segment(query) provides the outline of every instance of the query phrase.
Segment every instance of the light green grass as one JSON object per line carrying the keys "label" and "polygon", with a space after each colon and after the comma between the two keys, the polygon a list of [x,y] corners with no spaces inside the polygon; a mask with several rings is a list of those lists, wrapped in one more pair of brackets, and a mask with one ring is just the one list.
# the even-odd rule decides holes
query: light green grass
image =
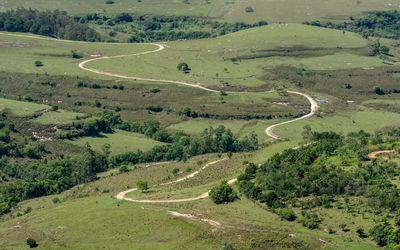
{"label": "light green grass", "polygon": [[186,133],[196,135],[200,135],[203,131],[211,126],[215,128],[221,125],[225,126],[227,128],[231,129],[234,134],[241,138],[253,132],[257,135],[260,143],[271,138],[264,133],[267,127],[278,122],[282,121],[281,119],[263,120],[255,120],[251,121],[241,120],[223,120],[201,119],[199,118],[175,124],[168,127],[167,129],[171,131],[182,131]]}
{"label": "light green grass", "polygon": [[[155,50],[156,46],[145,44],[130,44],[94,43],[76,42],[47,40],[23,37],[17,37],[0,34],[0,61],[5,63],[0,63],[0,71],[26,73],[45,73],[59,75],[68,75],[91,76],[95,78],[110,79],[110,77],[90,73],[79,68],[78,65],[82,60],[94,58],[95,55],[105,56],[109,56],[125,54],[133,54],[142,51]],[[71,55],[71,50],[75,50],[84,57],[81,59],[73,59]],[[34,62],[38,60],[43,62],[44,67],[35,67]],[[22,34],[25,35],[32,35],[30,34]]]}
{"label": "light green grass", "polygon": [[138,150],[146,151],[152,148],[157,145],[162,145],[163,143],[150,139],[145,136],[144,135],[120,130],[116,130],[116,133],[102,133],[98,136],[90,137],[82,137],[78,139],[70,141],[69,142],[75,145],[84,146],[87,142],[91,145],[94,150],[101,151],[102,146],[105,144],[110,144],[111,148],[112,154],[116,154],[124,152],[135,152]]}
{"label": "light green grass", "polygon": [[58,110],[56,111],[52,111],[46,112],[39,116],[39,117],[32,120],[33,122],[37,122],[43,124],[63,124],[72,122],[78,120],[75,118],[84,116],[84,114],[73,112],[62,110]]}
{"label": "light green grass", "polygon": [[[157,79],[180,80],[195,83],[199,82],[207,86],[221,87],[221,82],[228,82],[233,86],[245,86],[252,87],[266,84],[261,78],[264,74],[264,69],[287,65],[309,69],[342,69],[383,66],[382,62],[377,57],[363,56],[361,50],[366,50],[367,40],[356,34],[349,32],[343,33],[337,30],[316,27],[297,24],[274,24],[266,26],[241,31],[213,39],[171,42],[167,44],[171,47],[160,52],[132,57],[126,57],[95,61],[86,64],[90,67],[128,76],[136,76]],[[182,61],[187,62],[191,70],[189,74],[184,74],[176,69],[177,64]],[[286,49],[290,49],[297,53],[303,53],[303,57],[296,54],[282,57]],[[232,62],[231,58],[243,57],[250,58]],[[274,56],[264,54],[275,53]]]}
{"label": "light green grass", "polygon": [[35,114],[36,112],[50,108],[48,105],[32,103],[31,102],[27,102],[14,100],[2,98],[0,98],[0,111],[7,109],[8,110],[12,113],[18,116],[26,116]]}
{"label": "light green grass", "polygon": [[[216,249],[222,245],[220,237],[211,234],[197,224],[193,224],[181,219],[174,218],[163,211],[155,210],[144,210],[127,202],[120,202],[105,196],[101,197],[93,197],[73,200],[32,212],[26,216],[3,223],[0,230],[2,247],[17,249],[26,248],[26,238],[31,237],[37,240],[40,249],[97,249],[105,247],[117,249]],[[21,228],[17,230],[18,221]]]}
{"label": "light green grass", "polygon": [[273,132],[285,138],[292,139],[301,139],[302,135],[301,134],[305,125],[310,125],[313,130],[320,131],[333,131],[339,133],[346,134],[350,132],[357,132],[362,129],[367,132],[371,133],[387,126],[397,126],[400,122],[400,114],[382,111],[366,110],[355,112],[339,113],[331,115],[325,115],[321,118],[317,117],[313,117],[277,127]]}

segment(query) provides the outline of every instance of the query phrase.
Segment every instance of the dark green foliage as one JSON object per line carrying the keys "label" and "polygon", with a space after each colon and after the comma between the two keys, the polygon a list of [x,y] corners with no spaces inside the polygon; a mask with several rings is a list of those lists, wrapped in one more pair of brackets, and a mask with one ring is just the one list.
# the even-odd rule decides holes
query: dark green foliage
{"label": "dark green foliage", "polygon": [[156,93],[160,92],[160,89],[158,88],[151,88],[150,91],[152,93]]}
{"label": "dark green foliage", "polygon": [[178,168],[174,168],[172,171],[173,176],[174,175],[177,175],[179,173],[180,169]]}
{"label": "dark green foliage", "polygon": [[219,204],[227,202],[232,202],[236,199],[238,198],[237,194],[232,188],[226,181],[222,181],[218,186],[212,188],[209,193],[210,198],[217,204]]}
{"label": "dark green foliage", "polygon": [[110,4],[109,5],[116,3],[112,0],[108,0],[104,3],[106,4]]}
{"label": "dark green foliage", "polygon": [[[400,241],[400,230],[398,229],[393,228],[390,224],[386,223],[378,225],[377,225],[372,228],[370,233],[374,240],[380,246],[385,246],[390,244],[397,245],[397,247],[399,247]],[[394,246],[393,249],[395,249]]]}
{"label": "dark green foliage", "polygon": [[112,32],[110,36],[115,37],[116,32],[131,34],[129,41],[133,43],[141,42],[164,41],[170,41],[184,39],[197,39],[210,38],[230,33],[249,28],[267,25],[266,21],[260,21],[254,24],[248,24],[240,22],[236,23],[218,22],[207,18],[186,16],[164,16],[138,15],[126,13],[121,13],[114,17],[103,15],[101,16],[95,13],[96,14],[89,14],[84,17],[75,17],[76,20],[81,23],[89,23],[101,26]]}
{"label": "dark green foliage", "polygon": [[159,112],[163,111],[163,108],[161,106],[155,105],[148,105],[146,108],[147,110],[155,112]]}
{"label": "dark green foliage", "polygon": [[121,165],[119,168],[119,173],[124,173],[129,171],[129,169],[127,165]]}
{"label": "dark green foliage", "polygon": [[36,67],[40,67],[44,66],[42,62],[40,61],[35,61],[34,63]]}
{"label": "dark green foliage", "polygon": [[360,238],[364,238],[368,237],[365,233],[363,228],[362,227],[358,227],[356,231],[356,232]]}
{"label": "dark green foliage", "polygon": [[314,229],[318,228],[319,224],[321,223],[321,219],[319,218],[317,214],[313,213],[308,213],[303,211],[302,213],[302,217],[299,218],[299,223],[300,221],[303,225],[304,226],[310,229]]}
{"label": "dark green foliage", "polygon": [[373,90],[377,95],[384,95],[385,94],[383,90],[379,86],[375,86],[374,85]]}
{"label": "dark green foliage", "polygon": [[[334,24],[330,22],[322,23],[318,21],[308,22],[303,23],[316,26],[324,26],[324,27],[340,29],[360,33],[365,37],[374,36],[395,39],[400,39],[400,30],[398,24],[400,20],[400,13],[396,10],[392,10],[390,11],[375,11],[371,12],[367,15],[357,20],[351,19],[351,22],[345,22],[341,24]],[[384,49],[383,53],[390,53]]]}
{"label": "dark green foliage", "polygon": [[187,63],[183,62],[181,62],[177,65],[177,69],[180,71],[182,71],[186,72],[191,70]]}
{"label": "dark green foliage", "polygon": [[31,238],[28,238],[26,241],[27,245],[31,248],[34,248],[38,246],[37,242],[35,242],[37,241]]}
{"label": "dark green foliage", "polygon": [[137,188],[141,190],[143,192],[147,191],[149,188],[148,189],[148,185],[147,181],[138,181],[137,184]]}
{"label": "dark green foliage", "polygon": [[245,8],[245,12],[249,13],[254,12],[254,9],[250,6],[249,6]]}
{"label": "dark green foliage", "polygon": [[278,214],[283,218],[289,221],[294,221],[297,217],[295,213],[292,209],[287,208],[283,208],[278,210]]}
{"label": "dark green foliage", "polygon": [[57,10],[51,11],[41,11],[22,8],[15,10],[11,10],[0,13],[0,30],[12,32],[28,32],[36,34],[70,40],[91,41],[100,41],[101,39],[99,33],[98,33],[87,25],[78,22],[72,17],[68,16],[66,12]]}

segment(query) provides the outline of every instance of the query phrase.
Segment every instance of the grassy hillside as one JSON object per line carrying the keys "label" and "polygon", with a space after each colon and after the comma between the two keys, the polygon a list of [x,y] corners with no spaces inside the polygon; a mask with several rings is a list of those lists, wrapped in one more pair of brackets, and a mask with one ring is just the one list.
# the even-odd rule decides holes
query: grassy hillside
{"label": "grassy hillside", "polygon": [[[172,42],[168,43],[169,48],[157,53],[150,54],[133,57],[124,57],[107,60],[100,60],[88,63],[88,67],[129,76],[150,77],[156,79],[181,80],[195,83],[200,82],[207,86],[219,87],[227,82],[232,86],[255,87],[265,84],[260,78],[264,73],[264,69],[272,69],[278,66],[288,65],[307,69],[328,70],[383,66],[382,61],[377,57],[369,57],[368,41],[353,33],[339,31],[296,24],[275,24],[262,27],[250,29],[213,39],[193,41]],[[176,69],[177,64],[183,61],[188,63],[191,70],[187,75]]]}

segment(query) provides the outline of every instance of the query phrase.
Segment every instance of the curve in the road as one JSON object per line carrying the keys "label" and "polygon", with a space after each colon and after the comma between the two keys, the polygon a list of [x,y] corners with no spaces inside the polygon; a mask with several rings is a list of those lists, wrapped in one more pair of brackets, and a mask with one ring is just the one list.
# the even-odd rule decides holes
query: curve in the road
{"label": "curve in the road", "polygon": [[[154,82],[161,82],[178,84],[198,88],[210,92],[220,92],[217,90],[211,89],[203,86],[199,83],[196,84],[187,82],[173,80],[157,79],[129,76],[113,73],[91,68],[85,66],[87,63],[99,60],[135,56],[155,53],[164,50],[166,46],[158,43],[151,43],[149,44],[159,47],[154,50],[141,52],[133,54],[112,56],[107,56],[99,57],[82,61],[78,66],[82,69],[88,71],[98,74],[120,78]],[[274,128],[286,124],[313,116],[318,109],[318,104],[313,98],[306,94],[296,91],[285,90],[289,93],[300,95],[308,99],[310,103],[310,112],[303,116],[287,121],[272,125],[265,129],[265,133],[269,136],[276,139],[282,139],[273,132]],[[135,200],[126,196],[127,193],[137,191],[137,188],[133,188],[119,193],[116,197],[117,199],[130,201],[134,202],[151,203],[178,202],[194,201],[208,197],[208,192],[196,197],[179,199],[163,200]],[[38,39],[58,41],[75,42],[77,41],[63,40],[41,37],[17,34],[12,34],[0,32],[1,35],[8,35],[20,37],[25,37]],[[199,170],[190,175],[172,182],[161,184],[166,185],[186,180],[194,176],[207,167],[225,159],[209,163]],[[228,182],[230,184],[234,183],[237,179],[233,179]],[[228,92],[231,93],[249,93],[247,92]],[[84,41],[79,43],[85,43]]]}

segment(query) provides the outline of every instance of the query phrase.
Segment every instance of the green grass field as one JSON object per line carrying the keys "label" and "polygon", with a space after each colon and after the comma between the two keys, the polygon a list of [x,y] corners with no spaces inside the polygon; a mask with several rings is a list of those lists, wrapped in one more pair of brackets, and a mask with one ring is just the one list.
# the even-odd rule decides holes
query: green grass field
{"label": "green grass field", "polygon": [[0,98],[0,110],[2,111],[7,109],[8,110],[12,113],[18,116],[26,116],[35,114],[36,112],[51,108],[47,105],[42,104],[38,104],[29,102],[18,101],[10,99]]}
{"label": "green grass field", "polygon": [[120,130],[117,130],[113,133],[102,133],[98,136],[90,137],[82,137],[71,141],[67,141],[75,145],[84,146],[87,142],[91,145],[94,150],[101,152],[101,149],[104,144],[110,144],[111,148],[112,154],[116,154],[124,152],[135,152],[138,150],[146,151],[152,148],[157,145],[161,145],[162,143],[152,140],[141,134],[133,133]]}
{"label": "green grass field", "polygon": [[44,124],[63,124],[71,122],[77,119],[75,118],[84,116],[84,114],[73,112],[63,110],[51,111],[51,107],[47,105],[34,103],[30,102],[20,101],[10,99],[0,98],[0,110],[7,110],[15,115],[20,116],[31,116],[35,114],[40,113],[40,115],[36,118],[32,119],[33,122]]}
{"label": "green grass field", "polygon": [[[26,73],[37,73],[42,74],[46,73],[56,75],[89,76],[96,76],[78,68],[79,61],[105,55],[109,56],[125,54],[133,54],[138,52],[156,49],[154,45],[140,44],[115,44],[61,41],[31,38],[27,37],[20,37],[10,36],[6,34],[0,34],[0,61],[7,61],[7,64],[0,64],[0,71]],[[71,54],[71,50],[75,50],[84,57],[81,59],[74,59]],[[36,67],[34,62],[39,60],[43,63],[44,67]],[[104,76],[101,78],[110,79]],[[31,34],[22,34],[26,36]],[[35,37],[40,37],[35,35]]]}
{"label": "green grass field", "polygon": [[211,126],[215,128],[221,125],[225,126],[227,128],[231,129],[234,134],[240,137],[243,137],[253,132],[257,135],[260,143],[271,138],[264,133],[267,127],[280,121],[280,119],[266,120],[255,120],[251,121],[241,120],[222,120],[198,119],[186,121],[169,126],[167,130],[174,131],[182,131],[186,133],[196,135],[200,135],[203,131]]}
{"label": "green grass field", "polygon": [[377,130],[387,127],[397,127],[400,121],[400,114],[382,111],[370,110],[367,109],[356,112],[338,113],[331,115],[323,115],[323,118],[314,117],[277,127],[274,132],[284,138],[293,139],[301,139],[302,137],[301,133],[305,125],[310,125],[313,130],[318,131],[333,131],[339,133],[346,134],[350,132],[357,132],[362,129],[367,132],[372,133]]}
{"label": "green grass field", "polygon": [[[280,66],[291,66],[313,70],[323,70],[346,69],[383,66],[382,61],[376,57],[367,56],[367,41],[356,34],[347,31],[344,35],[341,31],[297,24],[275,24],[267,26],[250,29],[212,39],[192,41],[181,41],[167,43],[170,47],[161,52],[133,57],[125,57],[96,61],[88,63],[88,67],[99,69],[128,76],[136,76],[157,79],[180,80],[195,83],[199,82],[207,86],[221,87],[223,82],[227,82],[233,86],[255,87],[267,84],[261,78],[264,74],[264,69],[270,69]],[[176,69],[177,64],[183,61],[188,63],[191,70],[189,74],[184,74]]]}
{"label": "green grass field", "polygon": [[[283,248],[292,244],[298,244],[303,248],[317,248],[333,246],[349,249],[372,249],[373,247],[368,241],[356,237],[353,230],[349,233],[329,234],[322,229],[308,230],[298,223],[280,220],[278,216],[254,204],[243,196],[238,200],[229,204],[216,205],[209,199],[192,202],[169,204],[137,204],[124,201],[118,201],[111,197],[118,192],[133,186],[137,180],[145,179],[150,180],[150,184],[171,181],[164,178],[170,174],[173,167],[185,168],[191,166],[194,170],[200,167],[196,162],[201,159],[214,160],[214,155],[191,158],[187,163],[167,163],[138,168],[127,173],[102,178],[97,181],[78,186],[59,195],[29,200],[20,204],[20,211],[24,211],[29,206],[34,210],[26,215],[0,222],[1,245],[7,248],[23,248],[27,237],[33,237],[38,241],[39,247],[56,249],[69,248],[83,249],[110,246],[120,248],[161,249],[183,248],[188,249],[220,249],[224,242],[230,242],[238,249],[246,248],[250,243],[254,246],[264,246]],[[161,189],[150,189],[154,193],[142,194],[135,193],[140,197],[150,196],[156,197],[192,195],[206,190],[210,185],[227,176],[236,175],[243,171],[241,159],[249,159],[249,155],[235,154],[231,159],[209,167],[193,178],[172,186],[165,186]],[[287,141],[264,149],[264,160],[274,152],[278,152],[289,145]],[[166,211],[176,211],[197,216],[194,219],[177,218],[167,214]],[[216,221],[222,225],[216,228],[199,219],[210,219]],[[50,201],[57,196],[63,202],[54,204]],[[340,214],[331,208],[328,212],[335,216]],[[183,173],[172,178],[179,178],[187,173]],[[346,222],[356,221],[351,216]],[[108,242],[98,241],[99,236]],[[353,236],[353,241],[344,240]]]}

